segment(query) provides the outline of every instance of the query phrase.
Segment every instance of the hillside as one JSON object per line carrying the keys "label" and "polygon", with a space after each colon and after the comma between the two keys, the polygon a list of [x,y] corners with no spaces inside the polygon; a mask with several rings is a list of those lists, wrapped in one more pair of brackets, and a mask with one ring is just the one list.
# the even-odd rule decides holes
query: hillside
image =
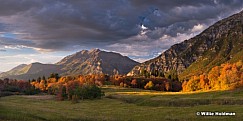
{"label": "hillside", "polygon": [[52,64],[47,64],[35,63],[31,63],[33,64],[25,65],[27,64],[22,64],[10,70],[11,71],[4,72],[0,74],[0,78],[6,78],[21,79],[26,80],[40,77],[44,76],[48,76],[51,74],[49,73],[57,72],[55,73],[60,73],[61,66]]}
{"label": "hillside", "polygon": [[22,64],[10,70],[11,71],[4,72],[0,74],[0,78],[5,78],[22,79],[26,80],[39,77],[46,76],[48,77],[51,73],[58,73],[61,75],[66,75],[87,74],[101,74],[99,73],[108,74],[115,74],[113,73],[125,74],[129,72],[135,65],[139,64],[138,62],[134,61],[127,57],[117,53],[109,52],[102,51],[98,49],[94,49],[89,51],[88,50],[84,50],[68,56],[62,59],[62,60],[55,64],[49,64],[33,63],[28,65],[24,64]]}
{"label": "hillside", "polygon": [[141,74],[142,70],[145,70],[151,74],[155,71],[159,71],[166,72],[175,71],[178,73],[181,80],[189,77],[192,75],[197,75],[209,71],[213,67],[221,64],[227,62],[235,62],[239,60],[243,60],[243,34],[242,36],[243,30],[243,11],[217,22],[213,25],[208,28],[198,35],[190,39],[180,43],[174,45],[170,48],[157,57],[134,67],[129,73],[128,75],[137,75]]}
{"label": "hillside", "polygon": [[22,65],[19,65],[10,70],[11,71],[5,72],[1,72],[1,74],[0,72],[1,76],[5,77],[11,75],[19,75],[25,73],[25,72],[26,71],[21,69],[28,65],[24,64],[20,64]]}

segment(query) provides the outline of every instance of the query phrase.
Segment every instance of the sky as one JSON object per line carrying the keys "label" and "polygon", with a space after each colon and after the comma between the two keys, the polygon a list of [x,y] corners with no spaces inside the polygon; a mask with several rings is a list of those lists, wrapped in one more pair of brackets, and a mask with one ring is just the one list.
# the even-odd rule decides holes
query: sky
{"label": "sky", "polygon": [[6,71],[20,64],[29,64],[34,62],[49,63],[55,63],[66,56],[85,49],[98,48],[102,50],[116,52],[140,62],[153,58],[157,56],[174,44],[179,43],[198,34],[217,21],[243,10],[243,0],[0,0],[0,72]]}

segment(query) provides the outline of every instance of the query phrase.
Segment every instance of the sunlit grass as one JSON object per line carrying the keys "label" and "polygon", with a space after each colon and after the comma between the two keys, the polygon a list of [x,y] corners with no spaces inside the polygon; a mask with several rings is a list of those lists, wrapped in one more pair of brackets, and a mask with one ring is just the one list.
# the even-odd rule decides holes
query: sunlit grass
{"label": "sunlit grass", "polygon": [[188,97],[206,98],[211,97],[213,98],[218,97],[224,97],[222,98],[231,97],[242,98],[243,96],[243,92],[242,94],[243,89],[231,90],[226,90],[210,91],[212,90],[203,91],[185,92],[165,92],[161,91],[147,90],[131,88],[126,88],[117,86],[105,85],[102,90],[106,92],[106,94],[111,94],[128,95],[132,95],[157,96],[180,96],[185,98]]}

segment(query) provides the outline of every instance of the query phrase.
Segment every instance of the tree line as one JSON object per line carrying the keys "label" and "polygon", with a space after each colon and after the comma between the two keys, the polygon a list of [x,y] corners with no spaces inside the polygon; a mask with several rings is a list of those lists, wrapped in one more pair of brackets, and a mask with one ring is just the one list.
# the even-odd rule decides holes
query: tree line
{"label": "tree line", "polygon": [[132,77],[121,75],[115,75],[110,78],[110,81],[113,86],[114,85],[123,87],[136,88],[144,89],[148,90],[165,91],[180,91],[182,89],[181,84],[182,83],[177,80],[169,79],[167,79],[163,77],[150,78],[142,77]]}

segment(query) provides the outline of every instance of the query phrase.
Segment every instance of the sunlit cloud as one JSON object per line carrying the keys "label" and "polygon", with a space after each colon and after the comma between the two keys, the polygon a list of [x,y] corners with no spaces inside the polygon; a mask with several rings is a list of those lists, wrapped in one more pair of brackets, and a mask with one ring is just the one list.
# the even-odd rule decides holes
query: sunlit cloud
{"label": "sunlit cloud", "polygon": [[199,25],[195,25],[192,29],[191,31],[194,33],[196,32],[200,32],[205,29],[206,29],[206,25],[198,24]]}

